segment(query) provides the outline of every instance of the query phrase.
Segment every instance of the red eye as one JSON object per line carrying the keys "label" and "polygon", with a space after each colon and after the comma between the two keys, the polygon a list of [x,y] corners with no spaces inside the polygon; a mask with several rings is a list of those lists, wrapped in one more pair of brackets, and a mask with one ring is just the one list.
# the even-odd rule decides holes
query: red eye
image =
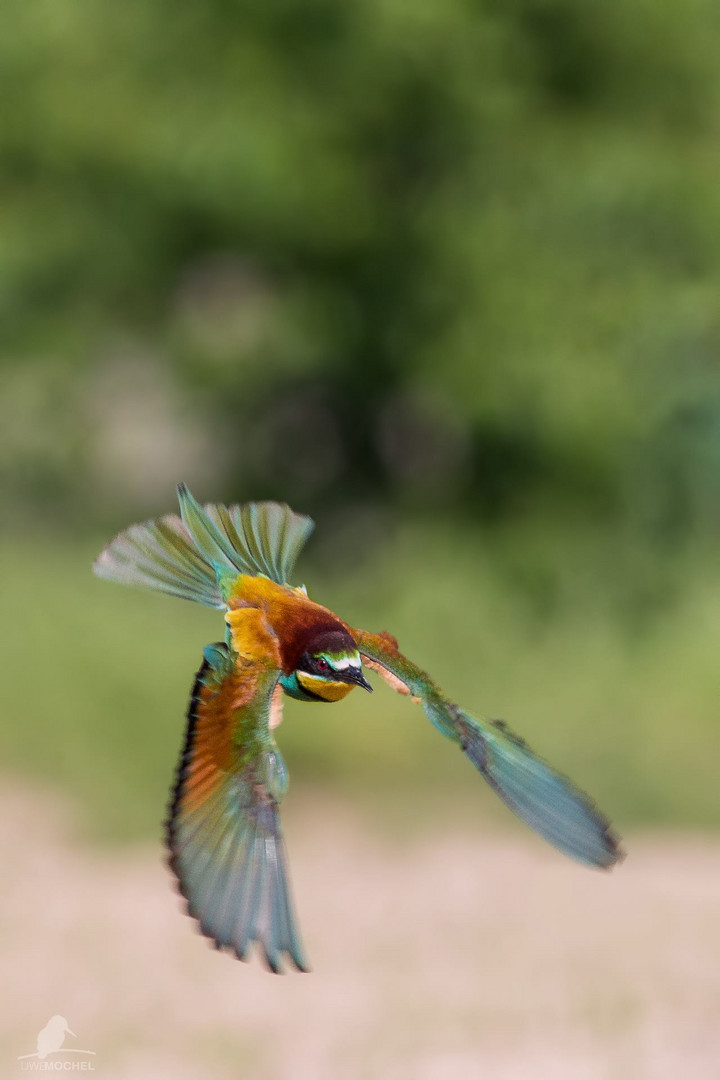
{"label": "red eye", "polygon": [[321,657],[317,659],[317,664],[318,670],[325,672],[329,670],[330,664],[329,666],[328,661]]}

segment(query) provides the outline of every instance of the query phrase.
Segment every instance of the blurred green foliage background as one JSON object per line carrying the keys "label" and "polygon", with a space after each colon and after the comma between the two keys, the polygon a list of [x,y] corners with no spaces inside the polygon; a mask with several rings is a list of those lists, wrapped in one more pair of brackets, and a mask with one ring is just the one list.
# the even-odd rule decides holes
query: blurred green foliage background
{"label": "blurred green foliage background", "polygon": [[[204,642],[222,636],[218,617],[172,600],[117,591],[89,577],[90,560],[115,529],[174,508],[173,484],[185,478],[202,500],[282,499],[315,516],[319,528],[300,571],[315,596],[355,622],[394,631],[405,649],[469,707],[503,717],[596,796],[619,823],[720,824],[713,772],[718,755],[720,584],[720,183],[720,10],[708,0],[574,4],[567,0],[367,0],[185,5],[149,0],[109,6],[96,0],[8,0],[0,49],[4,118],[0,130],[0,458],[5,721],[0,736],[5,767],[64,786],[91,805],[99,830],[152,831],[180,740],[185,698]],[[380,691],[326,712],[289,704],[281,736],[296,783],[333,785],[379,806],[412,790],[414,807],[477,800],[478,777],[426,725],[420,713]]]}

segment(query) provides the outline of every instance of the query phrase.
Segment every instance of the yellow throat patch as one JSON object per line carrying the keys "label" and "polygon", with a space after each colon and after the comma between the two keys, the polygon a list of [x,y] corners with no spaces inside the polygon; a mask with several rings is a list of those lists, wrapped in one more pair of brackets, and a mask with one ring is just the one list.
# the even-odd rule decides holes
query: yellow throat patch
{"label": "yellow throat patch", "polygon": [[337,681],[329,681],[315,676],[307,672],[297,670],[297,681],[307,691],[329,702],[341,700],[353,689],[353,684]]}

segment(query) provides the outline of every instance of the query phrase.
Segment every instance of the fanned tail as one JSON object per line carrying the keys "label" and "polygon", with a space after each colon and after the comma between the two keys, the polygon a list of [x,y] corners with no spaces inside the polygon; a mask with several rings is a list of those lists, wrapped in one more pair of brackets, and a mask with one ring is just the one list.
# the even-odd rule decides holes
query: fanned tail
{"label": "fanned tail", "polygon": [[194,499],[185,484],[179,484],[178,491],[181,516],[171,515],[131,526],[113,539],[100,554],[93,566],[96,576],[118,583],[150,588],[216,608],[225,607],[222,582],[239,574],[264,575],[281,584],[288,582],[300,551],[315,526],[310,518],[293,512],[288,506],[271,502],[240,505],[207,504],[204,508]]}
{"label": "fanned tail", "polygon": [[288,583],[300,551],[314,528],[313,519],[293,512],[287,505],[270,502],[252,503],[240,505],[207,504],[201,508],[184,484],[179,484],[178,495],[182,519],[192,536],[198,549],[209,562],[221,569],[250,574],[262,574],[279,584]]}

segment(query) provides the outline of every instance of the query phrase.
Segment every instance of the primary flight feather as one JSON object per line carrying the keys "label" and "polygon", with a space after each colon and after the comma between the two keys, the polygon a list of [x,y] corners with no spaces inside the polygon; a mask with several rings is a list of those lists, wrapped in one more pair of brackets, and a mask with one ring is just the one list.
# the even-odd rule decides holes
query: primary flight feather
{"label": "primary flight feather", "polygon": [[288,787],[287,770],[272,733],[282,717],[282,694],[307,702],[337,702],[357,686],[370,690],[362,664],[379,673],[395,689],[414,698],[438,730],[458,745],[511,810],[562,852],[592,867],[609,868],[623,856],[608,821],[585,794],[534,754],[523,741],[498,722],[480,720],[451,702],[426,674],[401,654],[393,636],[357,630],[289,583],[297,556],[314,527],[312,520],[276,503],[200,506],[183,483],[177,488],[181,513],[131,526],[110,542],[93,565],[98,576],[118,583],[145,586],[225,611],[225,641],[206,646],[191,696],[185,742],[179,763],[166,826],[169,860],[190,913],[206,936],[244,961],[257,942],[271,971],[279,971],[286,957],[301,971],[308,971],[293,913],[278,806]]}

